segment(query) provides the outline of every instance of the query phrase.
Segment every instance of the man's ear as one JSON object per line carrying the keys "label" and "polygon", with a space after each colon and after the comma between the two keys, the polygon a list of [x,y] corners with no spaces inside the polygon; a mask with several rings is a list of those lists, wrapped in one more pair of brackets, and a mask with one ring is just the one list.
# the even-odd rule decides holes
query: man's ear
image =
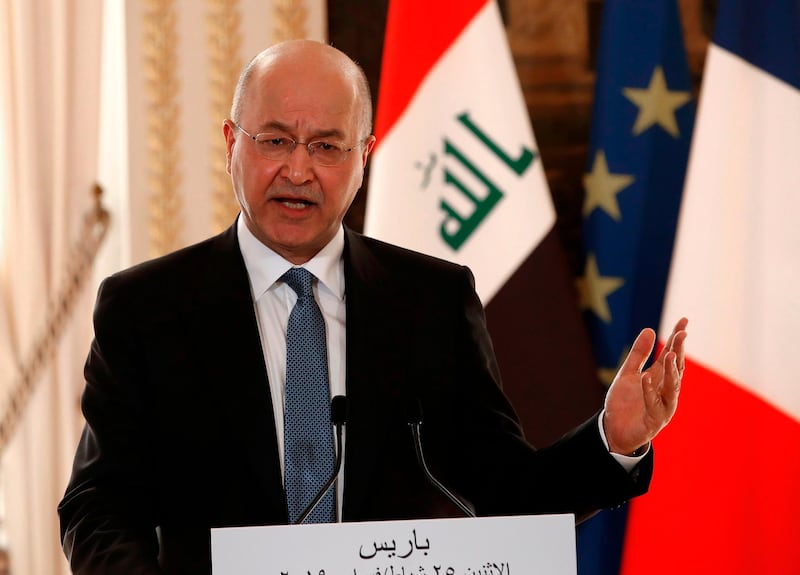
{"label": "man's ear", "polygon": [[236,128],[231,120],[227,119],[223,121],[223,133],[226,143],[226,171],[229,175],[231,172],[231,162],[233,149],[236,139]]}
{"label": "man's ear", "polygon": [[362,150],[362,168],[365,168],[367,163],[368,158],[376,142],[376,138],[374,135],[370,135],[365,141]]}

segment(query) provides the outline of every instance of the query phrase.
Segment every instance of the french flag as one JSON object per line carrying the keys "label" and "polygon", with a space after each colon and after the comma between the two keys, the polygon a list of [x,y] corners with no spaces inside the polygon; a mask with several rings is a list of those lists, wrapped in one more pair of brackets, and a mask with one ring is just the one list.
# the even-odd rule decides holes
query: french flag
{"label": "french flag", "polygon": [[763,573],[776,574],[800,573],[800,371],[794,363],[800,326],[800,97],[800,2],[796,0],[720,0],[713,41],[708,52],[662,323],[666,327],[685,314],[690,319],[687,360],[679,408],[671,424],[655,441],[656,469],[649,495],[631,502],[622,566],[623,574]]}

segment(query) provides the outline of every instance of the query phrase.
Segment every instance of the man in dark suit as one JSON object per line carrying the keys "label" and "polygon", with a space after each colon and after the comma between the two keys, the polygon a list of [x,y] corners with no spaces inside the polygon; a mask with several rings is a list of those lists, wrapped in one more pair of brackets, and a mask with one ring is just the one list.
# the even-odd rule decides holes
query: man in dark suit
{"label": "man in dark suit", "polygon": [[73,473],[60,509],[63,546],[75,573],[209,573],[209,531],[213,527],[288,523],[289,517],[284,481],[284,384],[286,377],[286,321],[297,297],[282,278],[285,271],[300,266],[314,274],[314,295],[325,319],[331,395],[346,394],[350,404],[336,513],[342,521],[458,516],[459,511],[426,481],[417,463],[404,409],[418,402],[424,413],[422,440],[434,473],[480,515],[561,512],[583,515],[645,493],[653,469],[649,443],[675,412],[682,370],[686,320],[679,322],[656,363],[641,372],[656,338],[651,329],[641,333],[607,397],[605,410],[553,445],[537,451],[525,442],[512,409],[502,393],[496,362],[470,271],[465,268],[370,239],[342,227],[342,220],[360,186],[372,145],[370,93],[361,70],[341,52],[316,42],[294,41],[273,46],[255,58],[243,72],[224,131],[227,144],[227,167],[242,212],[236,223],[220,236],[112,276],[101,285],[95,312],[95,336],[85,368],[86,386],[82,400],[86,424],[76,455]]}

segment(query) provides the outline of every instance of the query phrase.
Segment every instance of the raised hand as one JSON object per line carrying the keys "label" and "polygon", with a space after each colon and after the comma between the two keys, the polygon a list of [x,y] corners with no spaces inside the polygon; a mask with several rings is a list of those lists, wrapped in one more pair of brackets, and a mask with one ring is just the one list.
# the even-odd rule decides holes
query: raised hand
{"label": "raised hand", "polygon": [[656,361],[646,370],[642,370],[653,349],[657,334],[651,329],[645,329],[639,334],[607,393],[605,401],[604,429],[610,450],[615,453],[628,455],[647,445],[670,421],[676,410],[684,367],[684,344],[687,333],[685,329],[689,321],[685,317],[678,322]]}

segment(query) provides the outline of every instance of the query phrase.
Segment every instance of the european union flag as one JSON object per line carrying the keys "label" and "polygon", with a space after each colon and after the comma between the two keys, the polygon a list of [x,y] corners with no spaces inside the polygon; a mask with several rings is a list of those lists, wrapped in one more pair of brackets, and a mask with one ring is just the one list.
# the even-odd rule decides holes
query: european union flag
{"label": "european union flag", "polygon": [[[608,385],[638,332],[645,327],[658,327],[662,308],[695,113],[677,0],[604,0],[591,134],[585,181],[584,227],[585,270],[578,287],[602,382]],[[619,573],[626,516],[624,509],[603,512],[578,528],[578,572],[582,575]]]}

